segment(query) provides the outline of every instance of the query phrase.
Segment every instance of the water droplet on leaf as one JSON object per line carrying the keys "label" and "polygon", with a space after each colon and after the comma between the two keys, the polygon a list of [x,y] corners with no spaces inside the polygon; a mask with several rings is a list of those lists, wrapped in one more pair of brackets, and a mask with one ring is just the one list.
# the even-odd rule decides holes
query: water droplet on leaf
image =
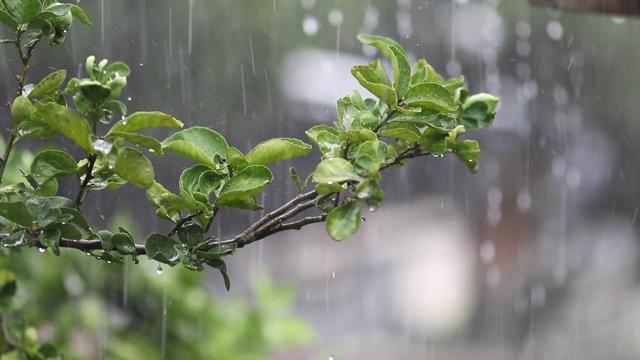
{"label": "water droplet on leaf", "polygon": [[163,267],[162,269],[161,265],[158,265],[157,269],[156,267],[156,273],[159,275],[163,273]]}
{"label": "water droplet on leaf", "polygon": [[40,253],[44,253],[46,250],[46,248],[40,248],[38,249]]}

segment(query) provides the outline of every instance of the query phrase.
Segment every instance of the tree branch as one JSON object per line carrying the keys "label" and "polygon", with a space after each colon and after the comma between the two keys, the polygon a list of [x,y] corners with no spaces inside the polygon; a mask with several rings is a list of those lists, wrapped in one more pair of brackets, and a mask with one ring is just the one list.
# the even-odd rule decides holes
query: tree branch
{"label": "tree branch", "polygon": [[[290,230],[298,230],[307,225],[325,221],[328,213],[303,218],[286,224],[286,221],[315,206],[319,202],[336,194],[334,193],[320,195],[314,190],[299,195],[261,218],[241,233],[230,239],[213,242],[199,250],[206,251],[218,246],[234,243],[240,248],[279,232]],[[84,240],[61,239],[58,247],[75,249],[87,252],[98,250],[103,250],[101,240]],[[422,151],[418,144],[397,155],[394,161],[381,167],[381,171],[394,165],[401,165],[403,160],[427,155],[431,153]],[[197,212],[188,216],[169,232],[169,236],[174,235],[179,227],[196,216]],[[47,247],[42,244],[40,237],[35,235],[29,245],[43,249]],[[136,255],[146,255],[146,249],[144,245],[136,244]],[[6,238],[11,234],[0,234],[0,241]]]}

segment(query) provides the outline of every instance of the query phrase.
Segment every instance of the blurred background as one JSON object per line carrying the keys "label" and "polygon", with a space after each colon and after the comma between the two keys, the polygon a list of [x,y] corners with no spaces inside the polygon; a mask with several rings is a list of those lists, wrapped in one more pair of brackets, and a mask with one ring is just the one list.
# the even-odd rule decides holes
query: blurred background
{"label": "blurred background", "polygon": [[[379,55],[356,40],[358,32],[397,38],[413,59],[426,58],[438,71],[449,76],[465,75],[471,92],[492,92],[502,98],[494,126],[471,135],[481,143],[480,171],[474,176],[453,156],[418,159],[385,174],[386,205],[368,217],[357,234],[339,243],[329,239],[320,223],[296,232],[279,234],[244,248],[228,260],[232,289],[227,293],[218,272],[193,273],[144,261],[139,265],[107,265],[69,250],[60,258],[33,250],[0,259],[18,274],[25,317],[40,328],[40,338],[60,343],[70,359],[138,359],[144,357],[174,359],[422,359],[446,360],[521,359],[640,359],[639,209],[640,205],[640,103],[637,88],[640,78],[640,18],[606,14],[564,12],[531,6],[524,0],[464,0],[430,1],[394,0],[277,0],[217,1],[105,0],[79,3],[95,25],[87,30],[76,21],[60,50],[39,46],[30,80],[35,81],[52,69],[64,68],[81,78],[86,56],[125,61],[133,70],[123,94],[130,112],[147,109],[167,112],[189,125],[206,125],[226,136],[230,144],[246,152],[263,139],[278,136],[303,138],[307,127],[336,120],[335,100],[359,86],[348,73],[351,66],[365,63]],[[90,194],[84,208],[101,226],[128,224],[141,236],[168,228],[156,218],[141,189],[129,186],[116,193]],[[305,178],[315,163],[304,159],[274,167],[275,180],[261,200],[269,211],[297,194],[286,169],[294,165]],[[0,92],[5,100],[13,99],[18,62],[13,48],[0,46]],[[232,237],[264,214],[223,213],[213,235]],[[157,178],[176,186],[183,164],[169,154],[155,162]],[[7,120],[10,111],[2,107],[0,117]]]}

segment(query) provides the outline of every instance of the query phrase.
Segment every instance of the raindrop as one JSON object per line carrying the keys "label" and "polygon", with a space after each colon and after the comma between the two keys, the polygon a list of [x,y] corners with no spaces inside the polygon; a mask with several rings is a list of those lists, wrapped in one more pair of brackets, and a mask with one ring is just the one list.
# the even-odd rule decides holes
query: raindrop
{"label": "raindrop", "polygon": [[336,279],[335,278],[336,276],[335,272],[332,272],[332,278]]}
{"label": "raindrop", "polygon": [[319,29],[319,24],[316,18],[312,16],[307,16],[303,21],[303,29],[304,33],[308,36],[312,36],[316,35]]}
{"label": "raindrop", "polygon": [[328,180],[327,185],[332,185],[333,183],[333,181],[329,181]]}
{"label": "raindrop", "polygon": [[159,264],[157,268],[156,267],[156,271],[157,275],[159,275],[163,273],[163,269],[161,265]]}
{"label": "raindrop", "polygon": [[614,23],[619,24],[624,24],[626,21],[627,20],[623,17],[619,16],[612,16],[611,19]]}
{"label": "raindrop", "polygon": [[519,37],[523,38],[527,38],[530,36],[531,32],[531,27],[528,22],[523,21],[519,21],[516,25],[516,32]]}
{"label": "raindrop", "polygon": [[46,250],[46,248],[40,248],[38,249],[40,253],[44,253]]}
{"label": "raindrop", "polygon": [[446,69],[448,75],[452,77],[456,77],[460,75],[462,71],[462,69],[461,65],[457,60],[453,59],[452,59],[447,62]]}
{"label": "raindrop", "polygon": [[344,17],[342,12],[338,9],[332,9],[329,13],[328,18],[329,22],[334,26],[340,26],[343,21]]}
{"label": "raindrop", "polygon": [[530,192],[527,190],[523,190],[518,193],[517,198],[517,203],[518,209],[522,212],[526,212],[530,209],[532,204],[532,200]]}
{"label": "raindrop", "polygon": [[571,188],[576,188],[580,185],[581,179],[581,173],[579,169],[575,167],[571,167],[567,172],[567,176],[566,179],[567,185]]}
{"label": "raindrop", "polygon": [[559,40],[562,38],[563,34],[563,27],[561,23],[557,21],[553,20],[555,21],[550,21],[547,23],[546,30],[549,37],[554,40]]}
{"label": "raindrop", "polygon": [[114,165],[113,164],[109,164],[108,167],[109,170],[113,170],[114,169]]}
{"label": "raindrop", "polygon": [[496,288],[500,285],[501,279],[501,273],[499,267],[496,265],[492,265],[487,269],[486,276],[486,281],[489,287],[492,288]]}
{"label": "raindrop", "polygon": [[111,264],[112,262],[108,260],[107,262],[106,260],[107,264]]}
{"label": "raindrop", "polygon": [[306,9],[308,10],[312,9],[315,5],[316,1],[314,0],[302,0],[302,6]]}
{"label": "raindrop", "polygon": [[531,292],[531,303],[533,307],[542,307],[545,305],[546,299],[546,290],[544,286],[540,285],[537,285],[532,287]]}
{"label": "raindrop", "polygon": [[488,264],[492,262],[495,258],[496,251],[495,246],[495,245],[492,241],[488,240],[481,244],[479,253],[481,259],[483,263]]}
{"label": "raindrop", "polygon": [[367,209],[371,212],[375,212],[377,209],[377,207],[373,206],[371,206]]}
{"label": "raindrop", "polygon": [[129,96],[127,99],[129,101],[133,100],[131,99],[133,98]]}
{"label": "raindrop", "polygon": [[500,188],[494,186],[489,189],[487,195],[487,200],[490,208],[499,208],[502,202],[503,197],[502,192]]}
{"label": "raindrop", "polygon": [[328,359],[329,360],[335,360],[335,357],[332,355],[330,355]]}
{"label": "raindrop", "polygon": [[139,66],[143,66],[143,65],[142,61],[140,64],[139,62]]}

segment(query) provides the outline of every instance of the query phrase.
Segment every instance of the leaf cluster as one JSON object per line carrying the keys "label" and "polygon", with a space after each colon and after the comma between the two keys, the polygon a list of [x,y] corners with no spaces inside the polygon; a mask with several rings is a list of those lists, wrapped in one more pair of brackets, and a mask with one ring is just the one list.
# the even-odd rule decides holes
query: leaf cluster
{"label": "leaf cluster", "polygon": [[[381,36],[359,35],[359,40],[378,49],[388,60],[392,70],[389,75],[380,59],[353,67],[351,73],[374,98],[365,98],[356,90],[337,101],[337,121],[332,125],[317,125],[305,132],[311,142],[317,146],[322,156],[316,168],[303,182],[295,169],[289,171],[301,194],[265,216],[233,239],[222,240],[208,234],[218,212],[231,208],[252,211],[263,209],[257,197],[274,178],[268,165],[309,154],[313,147],[297,138],[269,138],[246,153],[228,143],[223,135],[207,127],[183,128],[183,123],[167,113],[141,111],[128,115],[126,105],[119,100],[131,70],[126,64],[88,57],[85,63],[86,77],[66,80],[66,70],[54,71],[36,84],[25,84],[31,50],[42,36],[50,36],[50,43],[57,46],[63,39],[72,15],[89,24],[78,5],[36,0],[0,0],[0,21],[16,32],[17,49],[24,61],[25,47],[27,56],[19,82],[20,92],[11,104],[12,128],[0,167],[0,179],[14,145],[27,138],[48,139],[58,133],[76,144],[82,155],[79,159],[65,151],[49,148],[39,151],[19,182],[6,184],[0,190],[0,239],[4,247],[35,246],[59,254],[61,247],[77,248],[109,263],[121,263],[127,255],[135,261],[142,255],[171,266],[180,264],[191,270],[201,270],[207,265],[221,271],[227,289],[230,283],[223,257],[233,254],[238,248],[280,231],[300,228],[310,223],[326,221],[327,232],[334,240],[341,240],[357,231],[361,224],[363,206],[373,211],[383,203],[385,195],[380,185],[384,169],[402,165],[411,158],[428,155],[441,156],[449,152],[456,154],[471,171],[476,171],[480,151],[477,141],[459,139],[465,132],[484,128],[493,122],[498,99],[490,94],[468,94],[463,76],[446,80],[423,59],[411,65],[403,48],[395,41]],[[151,233],[139,244],[123,226],[116,232],[94,229],[80,208],[91,191],[117,190],[128,182],[143,189],[159,217],[174,226],[168,233]],[[184,158],[193,165],[182,170],[175,194],[156,178],[152,159],[168,153]],[[78,189],[75,199],[58,195],[58,182],[62,177],[75,179]],[[175,131],[163,140],[153,135],[156,128],[166,128]],[[315,208],[320,215],[290,221],[303,212]],[[313,190],[302,193],[313,182]]]}

